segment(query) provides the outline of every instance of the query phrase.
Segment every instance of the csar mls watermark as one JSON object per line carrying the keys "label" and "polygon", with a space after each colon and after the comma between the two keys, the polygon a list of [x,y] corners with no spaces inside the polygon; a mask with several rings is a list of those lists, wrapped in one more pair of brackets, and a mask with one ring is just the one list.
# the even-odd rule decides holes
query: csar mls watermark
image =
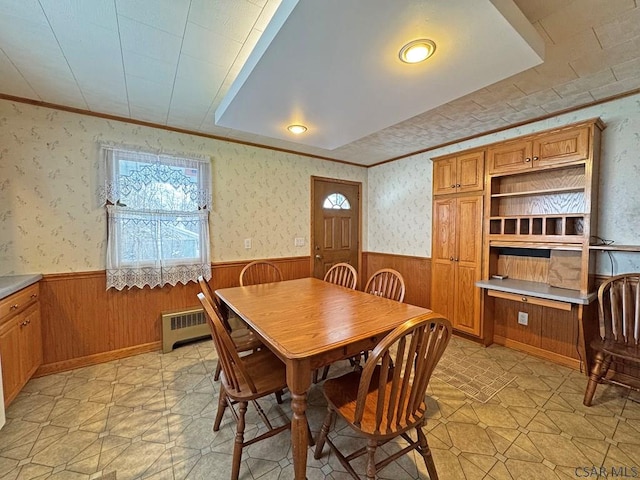
{"label": "csar mls watermark", "polygon": [[582,466],[580,467],[576,467],[575,472],[575,476],[579,478],[640,478],[640,468],[636,466],[613,466],[609,467],[601,466]]}

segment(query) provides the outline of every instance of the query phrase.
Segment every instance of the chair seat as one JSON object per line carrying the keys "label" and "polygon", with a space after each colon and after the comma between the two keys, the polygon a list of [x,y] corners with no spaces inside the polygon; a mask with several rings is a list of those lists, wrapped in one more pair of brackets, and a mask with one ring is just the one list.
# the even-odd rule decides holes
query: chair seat
{"label": "chair seat", "polygon": [[262,342],[259,339],[250,329],[246,328],[240,328],[231,331],[231,338],[232,338],[237,350],[241,352],[257,349],[263,346]]}
{"label": "chair seat", "polygon": [[640,363],[640,346],[631,345],[627,345],[609,340],[604,340],[600,338],[598,339],[594,339],[590,344],[593,349],[597,351],[601,351],[606,354],[625,359],[636,363]]}
{"label": "chair seat", "polygon": [[257,392],[253,393],[245,381],[243,375],[238,375],[239,387],[234,389],[227,380],[223,371],[221,375],[221,379],[225,386],[227,395],[234,400],[241,401],[247,401],[278,392],[286,388],[286,365],[268,349],[263,349],[242,357],[242,361],[246,369],[251,372],[251,376],[254,382]]}
{"label": "chair seat", "polygon": [[[400,423],[387,424],[386,417],[389,404],[397,405],[397,401],[400,397],[400,391],[396,392],[396,402],[388,402],[391,395],[391,381],[387,382],[385,392],[385,406],[383,414],[384,420],[380,427],[380,431],[376,432],[376,407],[378,400],[379,367],[376,367],[367,393],[364,412],[361,424],[355,426],[364,436],[373,436],[377,438],[394,437],[403,432],[415,427],[424,421],[422,414],[418,419],[402,418]],[[325,396],[336,412],[352,425],[354,420],[361,372],[355,371],[336,378],[332,378],[326,381],[323,386]],[[423,415],[426,411],[426,405],[423,401],[418,409]]]}

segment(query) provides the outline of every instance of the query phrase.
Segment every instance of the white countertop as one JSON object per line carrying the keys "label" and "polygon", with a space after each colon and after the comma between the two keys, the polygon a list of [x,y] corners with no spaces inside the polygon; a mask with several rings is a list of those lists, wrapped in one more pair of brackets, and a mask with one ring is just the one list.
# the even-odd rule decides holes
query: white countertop
{"label": "white countertop", "polygon": [[24,275],[4,276],[0,277],[0,301],[12,294],[37,282],[42,278],[42,274],[28,274]]}
{"label": "white countertop", "polygon": [[482,288],[537,297],[542,298],[570,303],[587,305],[596,299],[596,291],[592,292],[587,295],[581,295],[579,291],[555,287],[550,286],[546,284],[508,278],[503,280],[494,279],[478,281],[474,285]]}

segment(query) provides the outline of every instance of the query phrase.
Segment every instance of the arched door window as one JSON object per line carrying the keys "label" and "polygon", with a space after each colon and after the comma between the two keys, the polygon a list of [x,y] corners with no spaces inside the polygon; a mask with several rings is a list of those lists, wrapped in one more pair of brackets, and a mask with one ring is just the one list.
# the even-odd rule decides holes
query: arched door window
{"label": "arched door window", "polygon": [[323,203],[323,208],[328,209],[339,209],[348,210],[352,208],[347,198],[343,195],[339,193],[333,193],[328,195],[325,199]]}

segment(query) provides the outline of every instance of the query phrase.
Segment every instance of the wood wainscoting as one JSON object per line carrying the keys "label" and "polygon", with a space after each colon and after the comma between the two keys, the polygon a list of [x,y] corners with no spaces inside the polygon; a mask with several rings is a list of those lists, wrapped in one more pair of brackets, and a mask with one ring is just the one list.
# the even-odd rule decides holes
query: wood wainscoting
{"label": "wood wainscoting", "polygon": [[430,308],[431,272],[431,258],[371,252],[363,252],[362,257],[362,270],[359,274],[359,289],[364,288],[367,280],[374,272],[382,268],[391,268],[396,270],[402,274],[405,282],[406,290],[404,302],[426,308]]}
{"label": "wood wainscoting", "polygon": [[[106,280],[105,271],[57,274],[45,274],[40,283],[40,295],[43,343],[43,363],[36,373],[36,377],[160,349],[162,340],[160,312],[198,306],[196,295],[200,287],[195,283],[152,289],[148,288],[117,291],[113,289],[105,290]],[[239,274],[248,261],[213,264],[212,286],[219,288],[239,285]],[[295,279],[309,276],[310,257],[268,259],[280,268],[285,279]]]}

